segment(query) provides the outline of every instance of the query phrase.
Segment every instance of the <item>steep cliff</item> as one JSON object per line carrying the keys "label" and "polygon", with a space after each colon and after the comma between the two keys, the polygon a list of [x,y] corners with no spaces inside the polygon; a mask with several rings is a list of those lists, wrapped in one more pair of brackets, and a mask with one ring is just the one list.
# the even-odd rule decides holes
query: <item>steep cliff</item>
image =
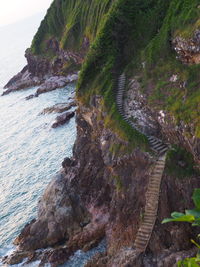
{"label": "steep cliff", "polygon": [[[78,134],[72,159],[64,159],[62,172],[48,187],[39,204],[38,218],[26,226],[15,242],[21,250],[28,252],[42,247],[55,246],[51,251],[39,256],[43,263],[49,262],[53,265],[66,261],[71,254],[78,249],[88,250],[105,237],[107,241],[107,253],[97,255],[87,266],[172,266],[182,257],[193,255],[195,251],[189,241],[196,233],[187,225],[162,225],[161,221],[175,210],[183,210],[191,205],[190,199],[193,189],[200,186],[199,177],[200,144],[199,133],[199,90],[200,76],[198,75],[200,50],[199,33],[199,20],[200,10],[198,1],[178,0],[154,0],[148,1],[140,0],[90,1],[54,0],[33,41],[29,57],[34,58],[37,66],[44,65],[39,63],[41,58],[47,68],[40,72],[32,60],[28,60],[28,71],[33,78],[41,73],[42,78],[48,73],[65,75],[71,71],[80,68],[77,90],[79,109],[77,113],[77,124]],[[148,202],[148,195],[154,188],[151,183],[152,178],[159,174],[159,168],[165,166],[164,174],[160,177],[162,180],[156,192],[156,201],[158,201],[158,212],[150,239],[147,244],[146,253],[137,253],[134,244],[140,225],[145,221]],[[161,167],[157,161],[164,142],[169,150]],[[123,85],[123,95],[120,91],[122,84],[118,84],[118,78],[123,73],[127,78]],[[52,69],[52,62],[59,62],[59,68]],[[158,192],[161,188],[160,199]]]}

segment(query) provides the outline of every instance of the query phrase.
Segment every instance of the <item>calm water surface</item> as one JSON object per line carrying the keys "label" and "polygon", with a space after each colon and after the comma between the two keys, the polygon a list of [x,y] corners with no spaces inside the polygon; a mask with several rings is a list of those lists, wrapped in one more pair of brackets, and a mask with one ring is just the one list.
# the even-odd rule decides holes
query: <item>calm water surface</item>
{"label": "calm water surface", "polygon": [[24,100],[26,96],[34,92],[35,88],[0,97],[0,196],[0,235],[1,239],[0,246],[0,255],[4,253],[7,246],[9,246],[14,237],[18,234],[23,225],[36,216],[36,208],[38,200],[47,184],[55,173],[60,169],[63,158],[67,156],[71,156],[72,150],[76,135],[75,119],[71,119],[69,123],[53,130],[51,126],[57,114],[38,115],[43,109],[57,103],[66,102],[72,95],[74,90],[74,86],[68,86],[65,88],[61,89],[41,95],[39,98],[32,99],[28,101]]}

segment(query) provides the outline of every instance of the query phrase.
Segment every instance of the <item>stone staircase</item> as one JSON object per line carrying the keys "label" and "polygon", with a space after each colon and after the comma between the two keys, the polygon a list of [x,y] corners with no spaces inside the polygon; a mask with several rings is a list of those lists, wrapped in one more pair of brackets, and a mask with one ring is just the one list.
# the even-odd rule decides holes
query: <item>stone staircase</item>
{"label": "stone staircase", "polygon": [[153,136],[148,135],[141,129],[131,120],[127,116],[124,112],[123,107],[123,99],[125,91],[126,77],[124,73],[119,76],[117,94],[116,99],[118,110],[121,115],[125,121],[135,129],[141,133],[146,135],[149,142],[150,146],[155,153],[159,156],[156,162],[152,172],[150,176],[149,182],[146,194],[146,200],[144,216],[143,222],[142,222],[135,239],[134,246],[137,252],[140,253],[145,252],[149,242],[156,220],[157,216],[158,204],[159,200],[160,188],[161,183],[166,160],[166,153],[169,147],[159,139]]}
{"label": "stone staircase", "polygon": [[160,190],[160,186],[164,169],[165,167],[166,154],[160,156],[157,161],[151,175],[150,176],[148,187],[146,194],[146,201],[144,215],[143,221],[137,233],[136,238],[134,244],[134,246],[138,252],[145,252],[146,249],[150,239],[156,221],[157,215],[158,206]]}

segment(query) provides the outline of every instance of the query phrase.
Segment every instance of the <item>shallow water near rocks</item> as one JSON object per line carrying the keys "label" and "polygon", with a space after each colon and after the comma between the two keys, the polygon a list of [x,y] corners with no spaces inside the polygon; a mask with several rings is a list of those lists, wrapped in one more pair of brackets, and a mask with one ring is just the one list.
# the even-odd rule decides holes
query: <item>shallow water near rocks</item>
{"label": "shallow water near rocks", "polygon": [[10,244],[25,224],[36,216],[37,201],[54,174],[59,171],[64,157],[70,157],[72,153],[72,149],[76,135],[75,119],[73,118],[66,124],[56,129],[52,129],[51,126],[54,121],[57,114],[37,115],[45,108],[60,103],[66,102],[73,95],[74,87],[72,84],[67,87],[50,92],[28,101],[24,99],[26,96],[35,92],[36,88],[23,91],[16,92],[0,98],[0,198],[0,256],[5,255],[5,252],[11,248]]}

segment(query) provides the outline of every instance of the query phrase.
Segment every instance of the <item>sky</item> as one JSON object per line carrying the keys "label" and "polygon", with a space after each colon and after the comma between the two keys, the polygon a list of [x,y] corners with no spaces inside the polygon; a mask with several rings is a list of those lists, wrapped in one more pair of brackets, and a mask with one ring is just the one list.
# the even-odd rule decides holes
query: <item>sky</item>
{"label": "sky", "polygon": [[38,13],[46,11],[50,5],[52,1],[53,0],[0,0],[0,27],[5,25],[12,24],[23,19],[31,16]]}

